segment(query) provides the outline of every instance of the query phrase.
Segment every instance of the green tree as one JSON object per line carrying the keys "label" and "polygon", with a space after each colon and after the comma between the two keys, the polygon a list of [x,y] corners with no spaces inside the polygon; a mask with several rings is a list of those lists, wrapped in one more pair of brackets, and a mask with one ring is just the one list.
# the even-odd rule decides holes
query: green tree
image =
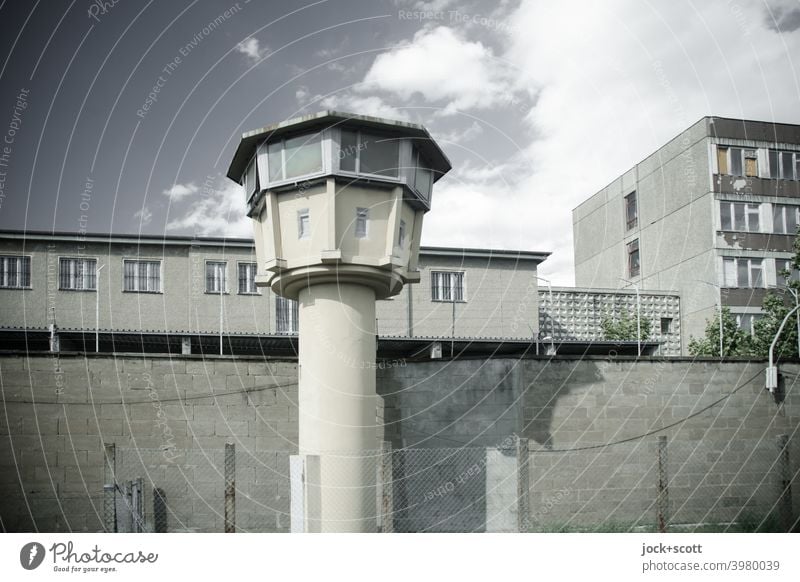
{"label": "green tree", "polygon": [[[754,354],[753,338],[746,332],[738,327],[735,319],[728,307],[723,307],[722,312],[723,342],[722,351],[724,356],[749,356]],[[707,320],[705,336],[700,338],[691,338],[688,347],[689,354],[693,356],[720,356],[720,315],[718,309],[711,321]]]}
{"label": "green tree", "polygon": [[[781,324],[789,311],[794,307],[794,299],[789,294],[790,306],[786,301],[787,293],[778,294],[770,291],[764,299],[762,306],[763,316],[754,322],[754,333],[753,342],[755,354],[764,357],[768,357],[769,349]],[[786,323],[776,344],[774,352],[776,356],[790,357],[797,356],[798,347],[797,338],[797,322],[793,315]]]}
{"label": "green tree", "polygon": [[[767,293],[762,304],[762,317],[756,320],[753,326],[753,336],[737,328],[735,320],[727,308],[723,308],[723,355],[728,356],[746,356],[767,357],[772,343],[783,320],[795,305],[794,294],[800,293],[800,282],[791,279],[789,270],[783,270],[777,274],[784,279],[786,290],[771,291]],[[697,339],[691,338],[688,348],[690,355],[707,356],[719,356],[719,316],[718,311],[713,320],[707,322],[705,336]],[[775,355],[785,357],[796,357],[798,353],[798,345],[797,314],[787,321],[776,344]],[[795,238],[793,245],[794,255],[791,260],[791,267],[797,272],[800,268],[800,232]]]}
{"label": "green tree", "polygon": [[[623,310],[618,318],[614,318],[607,314],[601,321],[601,329],[606,340],[633,341],[637,341],[637,317],[631,317]],[[645,341],[650,337],[651,327],[651,321],[648,319],[641,319],[640,325],[641,335],[640,340]]]}

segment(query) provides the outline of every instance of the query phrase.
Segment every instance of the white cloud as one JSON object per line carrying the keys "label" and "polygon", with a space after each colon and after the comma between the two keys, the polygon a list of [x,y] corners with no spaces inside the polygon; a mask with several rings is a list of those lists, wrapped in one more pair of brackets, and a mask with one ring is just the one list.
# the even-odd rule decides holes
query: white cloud
{"label": "white cloud", "polygon": [[413,7],[417,10],[428,11],[440,11],[445,9],[454,4],[456,0],[430,0],[426,1],[420,0],[413,3]]}
{"label": "white cloud", "polygon": [[198,187],[195,183],[192,182],[184,184],[177,183],[162,192],[162,193],[170,198],[174,202],[179,201],[200,191]]}
{"label": "white cloud", "polygon": [[486,109],[507,101],[517,88],[515,81],[516,74],[508,62],[495,56],[492,50],[481,43],[465,39],[456,30],[443,26],[430,29],[423,29],[416,33],[411,43],[391,50],[378,56],[367,73],[362,84],[357,87],[358,92],[382,91],[393,94],[406,101],[419,94],[428,102],[440,104],[444,113],[454,113],[458,110],[477,108]]}
{"label": "white cloud", "polygon": [[476,121],[473,121],[473,123],[464,129],[457,129],[446,133],[435,132],[433,136],[440,144],[452,143],[457,144],[468,142],[483,134],[484,130],[483,126]]}
{"label": "white cloud", "polygon": [[394,107],[384,102],[381,98],[374,96],[363,96],[347,94],[329,96],[321,99],[320,104],[323,108],[337,110],[371,116],[380,117],[404,121],[408,121],[409,117],[407,113]]}
{"label": "white cloud", "polygon": [[309,101],[310,95],[309,88],[306,86],[300,86],[295,92],[295,97],[300,105],[305,105]]}
{"label": "white cloud", "polygon": [[[573,283],[572,208],[706,114],[800,124],[800,91],[794,59],[800,52],[800,34],[796,30],[796,2],[773,0],[763,3],[698,3],[687,0],[654,4],[631,0],[577,1],[569,3],[523,2],[508,15],[508,26],[494,30],[497,42],[479,42],[465,30],[456,31],[443,26],[421,28],[406,45],[395,47],[375,59],[356,91],[311,99],[324,107],[399,119],[426,115],[426,107],[447,111],[469,110],[470,116],[441,118],[428,114],[425,124],[447,122],[447,132],[436,133],[439,139],[456,143],[448,149],[455,166],[451,174],[435,186],[432,210],[425,220],[423,243],[553,251],[540,272],[560,285]],[[222,229],[212,202],[181,224]],[[242,208],[240,215],[230,214],[234,224],[243,216],[244,199],[235,196],[229,207]],[[472,152],[460,145],[469,140]],[[486,36],[488,28],[473,31]]]}
{"label": "white cloud", "polygon": [[770,0],[765,3],[765,18],[767,27],[780,32],[792,32],[800,28],[800,6],[796,0]]}
{"label": "white cloud", "polygon": [[[390,61],[398,66],[420,59],[378,61],[366,77],[377,88],[395,88],[404,95],[416,90],[430,105],[447,98],[478,105],[494,98],[508,107],[494,109],[495,116],[520,120],[517,153],[500,160],[494,150],[506,138],[484,123],[485,134],[472,144],[477,154],[494,160],[481,165],[456,159],[453,173],[436,185],[432,211],[425,220],[424,244],[449,244],[553,251],[540,272],[560,284],[573,284],[572,209],[706,114],[800,124],[799,91],[793,57],[800,53],[800,34],[786,32],[794,27],[791,11],[773,9],[778,25],[768,26],[763,5],[679,2],[655,5],[628,0],[606,2],[541,3],[524,1],[512,15],[502,58],[515,64],[519,76],[513,84],[537,95],[530,103],[499,100],[492,90],[472,96],[469,89],[434,88],[400,73],[396,81],[376,82],[374,70],[387,73]],[[436,60],[427,31],[416,35],[412,44],[426,48],[431,60]],[[497,86],[505,89],[511,85],[502,74]],[[443,74],[440,81],[444,86],[454,75]],[[405,55],[415,55],[420,49],[408,48]],[[402,79],[410,81],[407,89],[399,87]],[[458,38],[439,32],[440,38]]]}
{"label": "white cloud", "polygon": [[260,61],[269,51],[267,47],[260,47],[260,43],[258,39],[254,37],[248,37],[237,45],[236,50],[245,56],[254,63]]}
{"label": "white cloud", "polygon": [[196,198],[188,209],[177,218],[170,220],[167,225],[167,230],[188,231],[196,235],[209,236],[253,237],[251,219],[246,216],[246,202],[241,186],[225,178],[220,188],[214,188],[204,185],[201,195]]}
{"label": "white cloud", "polygon": [[147,226],[151,222],[153,215],[151,211],[144,205],[141,210],[138,211],[132,215],[140,221],[140,227]]}

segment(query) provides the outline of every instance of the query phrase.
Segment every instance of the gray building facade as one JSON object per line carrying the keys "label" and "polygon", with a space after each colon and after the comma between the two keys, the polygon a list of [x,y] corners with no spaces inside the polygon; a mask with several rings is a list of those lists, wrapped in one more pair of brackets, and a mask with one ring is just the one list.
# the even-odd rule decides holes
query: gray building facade
{"label": "gray building facade", "polygon": [[684,352],[691,337],[703,336],[707,320],[712,319],[720,304],[729,307],[742,328],[751,329],[767,290],[785,285],[782,273],[792,255],[792,244],[800,219],[800,126],[714,117],[704,117],[573,210],[576,285],[580,286],[617,288],[638,286],[641,290],[668,289],[680,293],[683,317],[682,340]]}
{"label": "gray building facade", "polygon": [[[110,334],[149,334],[215,337],[297,335],[297,303],[277,296],[268,288],[255,287],[256,259],[252,240],[163,236],[130,236],[5,232],[0,233],[0,326],[4,331],[46,330],[53,324],[58,330]],[[422,247],[420,254],[420,284],[408,286],[395,298],[378,302],[376,332],[382,338],[492,338],[530,341],[539,329],[537,301],[537,267],[549,253],[476,249]],[[183,353],[192,353],[198,347],[189,345]],[[126,351],[114,345],[113,351]]]}

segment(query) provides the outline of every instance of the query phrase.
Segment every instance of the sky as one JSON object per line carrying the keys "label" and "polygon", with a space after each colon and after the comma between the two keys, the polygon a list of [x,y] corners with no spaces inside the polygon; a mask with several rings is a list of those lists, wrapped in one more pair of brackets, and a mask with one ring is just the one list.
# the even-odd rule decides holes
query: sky
{"label": "sky", "polygon": [[311,112],[332,109],[411,121],[425,125],[453,162],[453,170],[434,186],[432,209],[425,218],[422,244],[552,252],[539,273],[559,285],[574,284],[571,209],[705,115],[800,124],[800,85],[795,57],[800,55],[800,0],[671,1],[625,0],[582,1],[328,0],[289,2],[266,1],[0,0],[0,229],[12,229],[249,237],[252,231],[239,188],[224,176],[242,132]]}

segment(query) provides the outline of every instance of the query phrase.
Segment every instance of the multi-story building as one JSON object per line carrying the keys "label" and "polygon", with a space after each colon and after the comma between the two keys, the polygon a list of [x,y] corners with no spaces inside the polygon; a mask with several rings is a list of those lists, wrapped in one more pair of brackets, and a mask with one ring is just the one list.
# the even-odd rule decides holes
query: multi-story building
{"label": "multi-story building", "polygon": [[[221,342],[224,352],[285,354],[296,350],[297,303],[278,296],[267,288],[255,287],[255,256],[253,240],[170,236],[132,236],[0,231],[0,339],[7,347],[24,345],[31,349],[50,349],[49,341],[58,338],[61,350],[140,351],[163,351],[191,353],[218,353]],[[422,247],[420,254],[420,284],[406,286],[398,297],[378,302],[376,328],[383,354],[426,352],[433,342],[444,343],[444,351],[485,350],[529,350],[539,328],[537,298],[537,267],[550,253],[523,251]]]}
{"label": "multi-story building", "polygon": [[787,267],[800,218],[800,126],[714,117],[704,117],[573,210],[576,282],[577,286],[676,290],[681,297],[683,351],[692,337],[703,336],[707,320],[712,319],[720,304],[730,308],[741,327],[752,330],[752,323],[759,315],[767,289],[786,285],[781,272]]}

